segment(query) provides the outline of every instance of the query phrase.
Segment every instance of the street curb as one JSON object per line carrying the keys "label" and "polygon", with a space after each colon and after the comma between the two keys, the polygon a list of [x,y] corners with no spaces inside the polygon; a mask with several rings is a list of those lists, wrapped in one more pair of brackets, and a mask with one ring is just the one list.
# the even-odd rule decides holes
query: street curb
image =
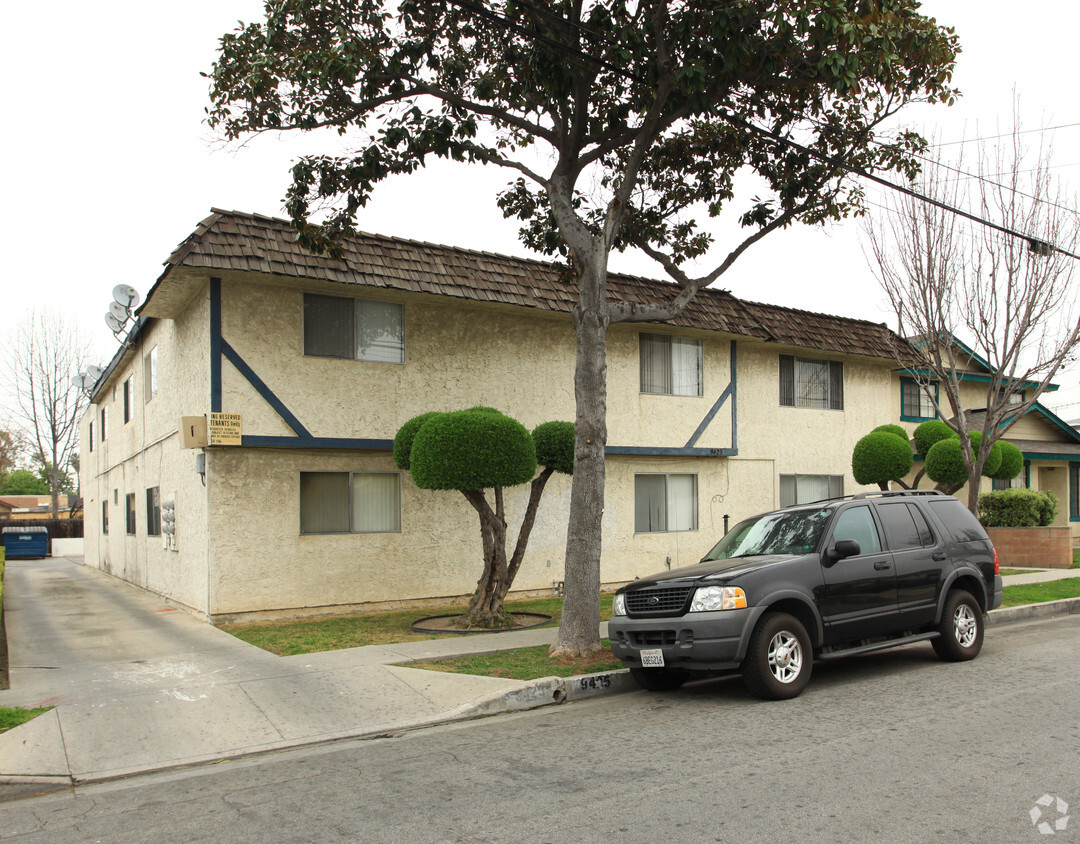
{"label": "street curb", "polygon": [[1035,619],[1041,619],[1080,613],[1080,598],[1069,598],[1052,601],[991,610],[987,615],[989,626],[1005,624]]}

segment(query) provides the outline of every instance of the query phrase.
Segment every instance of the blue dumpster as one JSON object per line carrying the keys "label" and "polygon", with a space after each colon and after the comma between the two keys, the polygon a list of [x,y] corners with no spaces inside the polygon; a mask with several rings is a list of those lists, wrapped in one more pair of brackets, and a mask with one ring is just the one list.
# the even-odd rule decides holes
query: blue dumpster
{"label": "blue dumpster", "polygon": [[44,558],[49,556],[49,536],[48,529],[43,526],[33,526],[29,527],[4,527],[1,536],[7,559],[38,557]]}

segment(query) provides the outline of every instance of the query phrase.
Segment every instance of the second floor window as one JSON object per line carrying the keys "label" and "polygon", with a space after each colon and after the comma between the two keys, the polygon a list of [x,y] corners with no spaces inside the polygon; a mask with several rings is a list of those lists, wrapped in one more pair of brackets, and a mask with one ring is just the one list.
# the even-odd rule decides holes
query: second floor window
{"label": "second floor window", "polygon": [[[901,418],[906,421],[919,421],[937,418],[937,410],[934,402],[928,397],[924,388],[914,380],[902,379],[901,384],[902,401],[901,412]],[[930,389],[937,396],[937,384],[931,384]]]}
{"label": "second floor window", "polygon": [[127,423],[133,418],[133,377],[128,377],[123,384],[123,400],[124,422]]}
{"label": "second floor window", "polygon": [[843,363],[839,361],[803,358],[787,355],[779,355],[780,391],[780,406],[818,409],[844,410],[844,372]]}
{"label": "second floor window", "polygon": [[639,337],[640,347],[640,389],[641,393],[684,396],[702,396],[702,345],[700,340],[664,335],[641,333]]}
{"label": "second floor window", "polygon": [[320,295],[304,293],[304,354],[308,356],[339,358],[388,363],[405,363],[404,307],[396,303]]}
{"label": "second floor window", "polygon": [[100,420],[100,439],[103,443],[107,439],[108,433],[108,407],[104,405],[101,409]]}
{"label": "second floor window", "polygon": [[157,394],[157,368],[158,350],[156,345],[144,357],[143,379],[144,387],[144,402],[150,402]]}

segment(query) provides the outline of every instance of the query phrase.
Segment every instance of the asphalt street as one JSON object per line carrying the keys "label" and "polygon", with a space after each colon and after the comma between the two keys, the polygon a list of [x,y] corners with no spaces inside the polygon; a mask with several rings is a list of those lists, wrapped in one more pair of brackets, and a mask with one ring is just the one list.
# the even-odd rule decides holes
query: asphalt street
{"label": "asphalt street", "polygon": [[[665,694],[631,693],[378,739],[352,742],[95,785],[0,804],[0,839],[31,842],[274,841],[453,842],[791,842],[881,841],[892,842],[1006,842],[1080,839],[1080,830],[1059,807],[1080,805],[1080,721],[1075,712],[1080,673],[1080,619],[1074,616],[991,629],[979,659],[962,665],[941,663],[927,644],[816,666],[808,692],[793,701],[768,703],[749,700],[738,679],[704,682]],[[1040,833],[1038,822],[1058,825],[1052,840]]]}

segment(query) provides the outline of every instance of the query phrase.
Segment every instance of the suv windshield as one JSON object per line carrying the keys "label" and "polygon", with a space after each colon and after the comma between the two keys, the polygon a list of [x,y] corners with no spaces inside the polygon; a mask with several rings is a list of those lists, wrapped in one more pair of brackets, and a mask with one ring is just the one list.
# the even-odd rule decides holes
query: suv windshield
{"label": "suv windshield", "polygon": [[782,554],[796,555],[810,552],[816,549],[832,511],[830,508],[813,510],[809,509],[769,513],[740,522],[704,557],[702,561],[726,559],[743,556]]}

